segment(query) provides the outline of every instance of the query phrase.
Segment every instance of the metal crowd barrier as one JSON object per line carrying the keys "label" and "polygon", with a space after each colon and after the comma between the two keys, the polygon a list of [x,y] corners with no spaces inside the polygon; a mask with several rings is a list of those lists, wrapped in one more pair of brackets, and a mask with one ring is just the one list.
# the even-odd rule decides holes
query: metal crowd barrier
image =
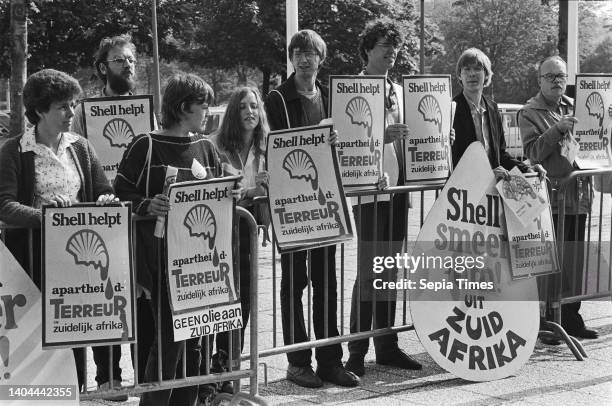
{"label": "metal crowd barrier", "polygon": [[[583,360],[587,354],[580,342],[576,338],[569,336],[562,326],[562,305],[591,299],[612,298],[612,178],[612,168],[574,171],[560,183],[558,190],[553,190],[551,198],[556,200],[558,209],[557,214],[553,214],[557,224],[557,243],[561,273],[552,275],[547,280],[549,287],[544,289],[547,294],[547,300],[554,321],[545,323],[553,331],[541,333],[562,337],[578,361]],[[574,227],[573,235],[569,236],[570,241],[565,241],[566,228],[579,223],[579,214],[566,212],[566,203],[579,204],[581,194],[569,195],[573,185],[579,182],[586,184],[588,189],[587,200],[591,208],[585,214],[585,234],[583,240],[579,235],[579,227]],[[594,189],[595,184],[602,185]],[[567,224],[568,220],[574,224]]]}
{"label": "metal crowd barrier", "polygon": [[[311,285],[312,261],[309,249],[307,256],[307,281],[304,314],[308,340],[303,342],[296,342],[293,328],[296,310],[293,305],[296,292],[294,292],[294,272],[292,260],[289,272],[290,297],[289,301],[291,305],[289,310],[290,320],[289,342],[285,345],[282,337],[281,318],[279,314],[279,296],[278,292],[280,280],[278,269],[279,260],[273,235],[269,257],[262,258],[265,263],[271,262],[272,273],[271,277],[272,307],[271,336],[260,331],[260,340],[264,342],[259,348],[259,358],[302,350],[407,331],[414,329],[408,314],[407,291],[395,297],[401,309],[401,315],[397,315],[393,326],[362,331],[358,322],[357,333],[350,333],[347,321],[349,315],[345,313],[345,299],[351,299],[353,288],[353,279],[359,278],[359,261],[352,262],[359,254],[362,241],[356,236],[372,230],[359,230],[354,226],[354,238],[351,242],[339,244],[336,255],[340,273],[338,283],[337,311],[339,336],[330,336],[327,328],[329,323],[328,310],[330,303],[328,288],[328,275],[330,271],[326,262],[323,270],[324,292],[324,314],[313,315],[313,289]],[[375,212],[381,195],[393,195],[406,194],[406,219],[394,219],[392,214],[389,218],[389,224],[404,220],[406,229],[405,241],[414,242],[429,210],[444,185],[440,184],[431,185],[404,186],[390,187],[381,191],[357,192],[346,192],[347,204],[360,206],[365,196],[372,196],[374,200]],[[313,327],[313,317],[323,317],[324,329],[323,337],[314,338],[312,333]],[[266,198],[258,198],[255,202],[260,204],[267,203]],[[362,215],[359,208],[353,213],[356,217]],[[374,231],[379,226],[375,215],[374,222]],[[323,247],[325,259],[329,247]],[[253,354],[245,354],[242,359],[248,359]],[[376,310],[376,301],[373,301],[373,314]],[[390,203],[390,212],[393,213],[393,203]],[[355,224],[362,224],[357,217]],[[404,243],[403,250],[408,249]],[[351,206],[348,211],[353,211]],[[356,251],[357,255],[352,254]]]}
{"label": "metal crowd barrier", "polygon": [[[224,401],[229,401],[233,404],[238,404],[242,401],[263,405],[268,404],[258,393],[258,261],[253,259],[250,263],[250,298],[251,312],[249,322],[250,350],[251,354],[249,368],[243,370],[234,366],[232,343],[236,342],[240,343],[240,330],[233,331],[231,335],[237,335],[229,340],[229,348],[228,371],[220,373],[210,373],[211,357],[207,349],[201,362],[206,362],[206,374],[197,376],[187,376],[186,369],[186,348],[183,349],[182,364],[182,378],[171,380],[161,380],[161,354],[163,350],[160,345],[158,353],[158,379],[154,382],[143,383],[139,376],[138,343],[132,344],[132,349],[134,356],[134,383],[130,386],[112,387],[113,378],[113,352],[109,350],[109,375],[111,386],[110,390],[103,390],[87,391],[87,357],[84,356],[82,367],[85,372],[83,388],[79,395],[81,400],[86,400],[110,398],[125,395],[135,395],[140,393],[228,381],[234,381],[234,394],[218,393],[212,404],[218,404]],[[238,218],[245,220],[249,227],[252,257],[257,258],[258,249],[257,230],[257,225],[252,215],[245,209],[237,206],[236,211]],[[136,259],[136,234],[138,225],[144,221],[151,221],[151,217],[133,216],[132,239],[133,243],[132,260],[135,273],[138,266]],[[29,230],[29,274],[32,279],[33,259],[33,245],[32,230]],[[249,393],[240,392],[240,379],[249,378]],[[6,236],[3,230],[14,228],[0,222],[0,236],[4,242]],[[203,347],[209,349],[209,336],[202,337]],[[236,244],[237,230],[234,234],[234,248]],[[138,320],[138,315],[136,311],[134,315],[136,325]],[[236,255],[235,263],[240,264],[239,259]],[[238,277],[241,273],[236,269]],[[161,331],[157,331],[158,337]]]}

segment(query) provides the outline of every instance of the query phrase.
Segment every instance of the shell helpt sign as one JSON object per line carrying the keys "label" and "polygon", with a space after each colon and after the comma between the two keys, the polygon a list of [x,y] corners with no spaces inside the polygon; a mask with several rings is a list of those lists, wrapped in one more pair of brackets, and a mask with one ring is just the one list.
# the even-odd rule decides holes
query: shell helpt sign
{"label": "shell helpt sign", "polygon": [[208,239],[209,245],[209,249],[213,249],[216,237],[217,227],[215,216],[210,207],[204,204],[193,206],[187,213],[183,223],[189,231],[191,237],[196,237],[201,236],[204,240]]}
{"label": "shell helpt sign", "polygon": [[318,175],[316,167],[312,158],[307,152],[301,149],[296,149],[286,155],[283,161],[282,167],[288,172],[291,179],[303,179],[310,182],[314,191],[316,191],[318,187]]}
{"label": "shell helpt sign", "polygon": [[434,96],[430,95],[424,95],[421,99],[418,104],[418,110],[422,115],[424,120],[435,123],[438,127],[438,131],[441,135],[442,131],[442,114],[440,106],[437,100]]}
{"label": "shell helpt sign", "polygon": [[135,134],[132,128],[129,123],[125,120],[121,118],[114,118],[105,125],[102,133],[104,137],[108,139],[112,147],[127,147],[131,142]]}
{"label": "shell helpt sign", "polygon": [[100,274],[101,280],[106,280],[108,275],[109,257],[107,249],[101,236],[93,230],[87,229],[76,231],[68,240],[66,246],[66,251],[74,257],[75,264],[79,265],[92,266],[96,269],[100,269]]}
{"label": "shell helpt sign", "polygon": [[604,112],[605,109],[602,96],[599,92],[593,92],[587,97],[585,105],[587,108],[589,116],[595,116],[598,120],[598,124],[600,128],[603,126]]}

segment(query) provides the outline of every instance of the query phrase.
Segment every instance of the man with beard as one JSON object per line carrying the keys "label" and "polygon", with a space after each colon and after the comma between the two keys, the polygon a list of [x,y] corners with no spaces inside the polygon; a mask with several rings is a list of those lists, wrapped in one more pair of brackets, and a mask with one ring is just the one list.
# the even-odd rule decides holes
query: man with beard
{"label": "man with beard", "polygon": [[[98,76],[104,84],[98,96],[103,97],[130,96],[135,86],[135,74],[136,60],[135,55],[136,51],[135,46],[132,42],[131,36],[125,34],[117,36],[111,38],[107,37],[101,40],[99,47],[95,55],[95,60],[94,64]],[[84,135],[85,126],[83,112],[80,104],[75,111],[75,116],[72,131],[82,135]]]}
{"label": "man with beard", "polygon": [[[105,85],[97,96],[101,97],[107,97],[130,96],[135,87],[136,49],[129,34],[103,38],[96,53],[94,65],[98,76]],[[96,379],[99,389],[104,390],[121,386],[121,369],[119,365],[121,354],[120,345],[93,347],[94,360],[97,368]],[[150,347],[155,333],[151,307],[149,300],[143,289],[137,285],[138,339],[138,372],[139,380],[142,380]],[[84,135],[85,125],[82,104],[76,107],[71,131]],[[112,347],[112,354],[112,387],[110,381],[109,351]],[[116,396],[107,400],[126,401],[128,396]],[[134,347],[132,347],[132,361],[135,356]]]}

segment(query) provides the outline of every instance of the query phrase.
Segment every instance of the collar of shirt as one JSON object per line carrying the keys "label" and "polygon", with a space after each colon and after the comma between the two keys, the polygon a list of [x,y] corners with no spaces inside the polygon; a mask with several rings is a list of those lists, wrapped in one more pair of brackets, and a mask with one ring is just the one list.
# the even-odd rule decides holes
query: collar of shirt
{"label": "collar of shirt", "polygon": [[469,105],[472,112],[476,112],[481,115],[487,111],[486,105],[483,98],[481,97],[479,106],[478,104],[477,106],[473,101],[466,97],[466,99]]}
{"label": "collar of shirt", "polygon": [[78,140],[79,136],[73,133],[67,132],[63,132],[58,147],[57,154],[54,154],[50,148],[42,144],[36,143],[35,132],[35,125],[26,129],[20,141],[20,144],[23,152],[33,152],[37,155],[42,156],[47,156],[50,154],[61,156],[70,145]]}

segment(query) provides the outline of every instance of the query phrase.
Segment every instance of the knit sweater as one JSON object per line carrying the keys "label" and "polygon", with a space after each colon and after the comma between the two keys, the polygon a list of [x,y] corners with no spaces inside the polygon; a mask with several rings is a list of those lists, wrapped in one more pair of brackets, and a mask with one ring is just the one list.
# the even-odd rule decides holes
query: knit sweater
{"label": "knit sweater", "polygon": [[[131,201],[133,210],[136,214],[145,215],[152,198],[157,194],[162,193],[168,166],[178,167],[177,182],[195,180],[190,169],[194,158],[206,169],[209,177],[221,177],[221,165],[218,153],[211,141],[198,134],[190,137],[175,137],[160,135],[153,132],[149,134],[143,134],[136,137],[125,151],[114,182],[116,194],[122,201]],[[155,221],[140,221],[136,228],[136,236],[135,247],[137,263],[136,275],[138,284],[151,292],[155,288],[159,271],[157,259],[159,255],[164,256],[163,249],[158,252],[158,245],[153,237]],[[166,269],[162,258],[162,272]]]}
{"label": "knit sweater", "polygon": [[[38,229],[41,225],[41,209],[33,209],[35,178],[35,153],[31,151],[22,152],[20,143],[22,136],[9,139],[0,150],[0,220],[11,226],[23,227],[19,229],[6,231],[6,245],[23,268],[30,273],[36,285],[40,287],[40,232],[34,229],[33,242],[33,252],[29,252],[28,234],[26,228]],[[112,189],[108,181],[92,147],[86,139],[81,137],[68,147],[69,155],[73,158],[77,168],[81,182],[81,188],[79,192],[79,201],[84,202],[93,202],[102,194],[112,193]],[[32,268],[30,268],[28,257],[32,254]]]}
{"label": "knit sweater", "polygon": [[[7,140],[0,151],[0,210],[0,220],[12,226],[35,228],[41,227],[41,210],[31,207],[34,199],[34,184],[35,180],[34,163],[34,152],[22,152],[20,144],[21,136]],[[99,195],[113,192],[93,149],[86,139],[79,137],[78,141],[71,144],[68,149],[77,167],[82,185],[79,194],[79,201],[84,202],[91,202],[96,200]]]}

